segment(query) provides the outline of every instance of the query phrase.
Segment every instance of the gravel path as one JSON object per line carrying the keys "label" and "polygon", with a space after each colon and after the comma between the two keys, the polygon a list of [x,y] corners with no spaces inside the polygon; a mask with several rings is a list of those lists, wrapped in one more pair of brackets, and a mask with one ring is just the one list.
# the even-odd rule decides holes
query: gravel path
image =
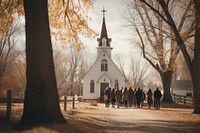
{"label": "gravel path", "polygon": [[102,128],[97,131],[101,132],[112,133],[118,133],[116,132],[123,133],[181,133],[200,133],[200,123],[191,122],[177,121],[173,121],[165,117],[165,118],[159,117],[161,116],[156,115],[156,113],[152,113],[152,111],[160,111],[158,110],[141,109],[125,108],[119,108],[121,109],[113,108],[109,108],[105,111],[108,113],[108,117],[101,121],[100,125]]}

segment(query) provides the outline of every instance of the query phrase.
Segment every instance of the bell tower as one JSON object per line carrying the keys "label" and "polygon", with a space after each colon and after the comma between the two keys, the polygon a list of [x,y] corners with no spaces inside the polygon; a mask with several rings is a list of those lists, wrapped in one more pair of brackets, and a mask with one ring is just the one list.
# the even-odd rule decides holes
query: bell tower
{"label": "bell tower", "polygon": [[107,30],[106,26],[105,17],[105,12],[107,12],[104,8],[104,6],[102,11],[103,13],[103,19],[101,31],[100,38],[97,38],[98,43],[97,52],[97,56],[98,56],[104,51],[106,51],[109,56],[111,57],[111,53],[112,47],[110,47],[111,42],[111,38],[108,38]]}

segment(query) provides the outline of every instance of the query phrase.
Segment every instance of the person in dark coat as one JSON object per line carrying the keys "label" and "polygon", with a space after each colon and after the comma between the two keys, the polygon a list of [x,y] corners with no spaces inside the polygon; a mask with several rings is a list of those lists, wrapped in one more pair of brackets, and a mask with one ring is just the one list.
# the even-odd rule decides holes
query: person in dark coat
{"label": "person in dark coat", "polygon": [[137,102],[135,94],[136,94],[137,89],[135,88],[133,93],[134,93],[133,103],[133,107],[136,108]]}
{"label": "person in dark coat", "polygon": [[147,101],[149,109],[150,109],[153,102],[152,97],[153,93],[152,95],[152,92],[150,87],[149,89],[146,95],[147,95]]}
{"label": "person in dark coat", "polygon": [[133,106],[134,94],[134,92],[132,88],[130,87],[128,91],[129,105],[131,108]]}
{"label": "person in dark coat", "polygon": [[113,88],[110,94],[110,98],[112,105],[113,109],[115,106],[115,101],[116,103],[115,96],[115,89]]}
{"label": "person in dark coat", "polygon": [[120,94],[120,106],[123,102],[122,96],[123,97],[122,95],[123,89],[124,91],[123,87],[122,87],[119,94]]}
{"label": "person in dark coat", "polygon": [[108,87],[108,107],[110,105],[111,93],[111,89],[112,88]]}
{"label": "person in dark coat", "polygon": [[160,107],[160,100],[162,96],[161,92],[158,88],[157,86],[157,88],[154,92],[155,105],[156,109],[159,109]]}
{"label": "person in dark coat", "polygon": [[121,94],[119,89],[117,88],[116,87],[115,94],[115,99],[117,104],[117,108],[119,108],[121,101]]}
{"label": "person in dark coat", "polygon": [[140,108],[140,105],[142,97],[142,92],[139,86],[138,90],[137,90],[135,95],[137,103],[137,108]]}
{"label": "person in dark coat", "polygon": [[126,87],[125,87],[122,93],[122,97],[125,107],[127,107],[128,101],[128,91]]}
{"label": "person in dark coat", "polygon": [[104,92],[104,97],[105,107],[109,107],[109,103],[110,91],[109,87],[106,87],[105,91]]}

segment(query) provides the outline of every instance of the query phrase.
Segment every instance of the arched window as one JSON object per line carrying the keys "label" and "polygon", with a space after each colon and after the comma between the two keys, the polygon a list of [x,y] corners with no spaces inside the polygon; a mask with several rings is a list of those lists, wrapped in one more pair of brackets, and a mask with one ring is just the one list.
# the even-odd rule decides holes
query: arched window
{"label": "arched window", "polygon": [[94,80],[91,80],[90,85],[90,93],[94,93],[94,87],[95,85]]}
{"label": "arched window", "polygon": [[101,71],[108,71],[108,63],[106,59],[103,59],[101,62]]}
{"label": "arched window", "polygon": [[119,88],[119,85],[118,80],[115,80],[115,88]]}

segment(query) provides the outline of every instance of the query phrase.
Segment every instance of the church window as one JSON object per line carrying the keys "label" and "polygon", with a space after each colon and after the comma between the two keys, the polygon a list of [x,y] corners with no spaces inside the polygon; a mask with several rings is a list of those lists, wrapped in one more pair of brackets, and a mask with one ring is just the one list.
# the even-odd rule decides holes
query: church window
{"label": "church window", "polygon": [[95,86],[94,80],[91,80],[90,85],[90,93],[94,93],[94,84]]}
{"label": "church window", "polygon": [[108,63],[106,59],[103,59],[101,62],[101,71],[108,71]]}
{"label": "church window", "polygon": [[119,88],[119,85],[118,80],[115,80],[115,88]]}
{"label": "church window", "polygon": [[107,41],[104,37],[102,40],[102,46],[106,46],[106,41]]}

